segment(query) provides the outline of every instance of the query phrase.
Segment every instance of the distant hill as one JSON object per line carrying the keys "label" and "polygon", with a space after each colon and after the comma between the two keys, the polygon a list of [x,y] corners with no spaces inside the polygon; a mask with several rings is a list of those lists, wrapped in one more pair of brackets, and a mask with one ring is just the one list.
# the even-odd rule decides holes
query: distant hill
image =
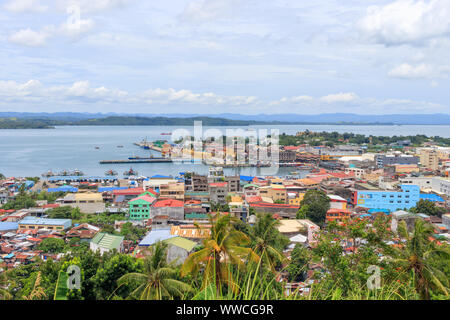
{"label": "distant hill", "polygon": [[18,121],[29,121],[40,122],[39,126],[43,123],[50,126],[59,125],[192,125],[194,120],[199,120],[203,121],[203,125],[218,126],[235,126],[265,124],[321,124],[344,125],[445,125],[450,125],[450,114],[417,114],[363,115],[347,113],[320,114],[316,115],[286,114],[265,114],[249,115],[228,113],[216,114],[137,114],[115,113],[86,113],[66,112],[44,113],[0,112],[0,118]]}

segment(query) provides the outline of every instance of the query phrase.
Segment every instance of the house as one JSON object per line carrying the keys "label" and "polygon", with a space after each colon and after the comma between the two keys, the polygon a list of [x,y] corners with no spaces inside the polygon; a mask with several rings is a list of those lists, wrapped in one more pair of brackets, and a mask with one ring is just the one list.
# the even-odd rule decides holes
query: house
{"label": "house", "polygon": [[81,242],[90,242],[95,235],[101,230],[100,228],[86,223],[83,223],[70,229],[66,234],[66,239],[79,238]]}
{"label": "house", "polygon": [[130,200],[136,197],[145,192],[146,191],[142,188],[129,188],[125,189],[119,189],[113,190],[113,194],[114,202],[116,202],[120,196],[123,200],[121,200],[127,202]]}
{"label": "house", "polygon": [[185,188],[184,183],[172,182],[173,183],[164,184],[160,185],[159,189],[160,193],[160,198],[168,198],[176,200],[184,201],[185,199]]}
{"label": "house", "polygon": [[179,200],[171,199],[164,199],[160,198],[153,203],[150,209],[150,216],[152,219],[158,216],[167,216],[171,219],[176,220],[184,220],[184,202]]}
{"label": "house", "polygon": [[249,203],[250,208],[254,209],[256,213],[268,213],[277,214],[282,217],[287,218],[295,218],[298,211],[299,207],[297,206],[286,204],[281,204],[261,202],[252,202],[254,203]]}
{"label": "house", "polygon": [[131,199],[128,203],[129,207],[129,216],[130,220],[145,220],[150,218],[150,213],[152,204],[155,202],[156,198],[153,197],[148,194],[143,194],[139,196],[139,197]]}
{"label": "house", "polygon": [[179,236],[185,238],[198,241],[209,237],[211,233],[211,226],[209,225],[201,225],[201,227],[199,227],[195,225],[177,225],[171,227],[170,232],[171,235]]}
{"label": "house", "polygon": [[266,186],[259,188],[259,195],[264,198],[265,197],[272,199],[273,202],[276,202],[287,203],[287,193],[286,189],[283,185],[271,184],[270,186]]}
{"label": "house", "polygon": [[331,208],[327,211],[326,216],[326,221],[328,222],[336,220],[343,221],[341,220],[349,219],[351,215],[351,211],[346,209],[338,208]]}
{"label": "house", "polygon": [[122,236],[112,235],[107,233],[99,232],[92,239],[90,243],[90,248],[93,252],[98,251],[102,254],[106,252],[109,252],[113,250],[117,250],[119,252],[123,252],[123,245],[124,237]]}

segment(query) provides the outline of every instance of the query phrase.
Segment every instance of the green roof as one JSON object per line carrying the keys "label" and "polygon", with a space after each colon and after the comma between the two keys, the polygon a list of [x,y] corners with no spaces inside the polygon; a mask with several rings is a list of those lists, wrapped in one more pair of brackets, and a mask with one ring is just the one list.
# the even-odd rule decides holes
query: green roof
{"label": "green roof", "polygon": [[190,219],[204,219],[208,218],[208,215],[205,213],[197,213],[193,212],[191,213],[187,213],[185,214],[185,218]]}
{"label": "green roof", "polygon": [[113,249],[117,249],[120,245],[120,243],[124,240],[124,236],[118,236],[100,232],[96,234],[92,240],[92,242],[103,248],[112,250]]}
{"label": "green roof", "polygon": [[242,187],[245,188],[252,186],[257,188],[261,187],[255,184],[250,184],[252,183],[248,184],[247,184]]}
{"label": "green roof", "polygon": [[177,236],[178,237],[173,237],[166,240],[164,242],[168,244],[174,245],[178,247],[182,248],[189,252],[193,250],[193,249],[197,244],[196,242]]}

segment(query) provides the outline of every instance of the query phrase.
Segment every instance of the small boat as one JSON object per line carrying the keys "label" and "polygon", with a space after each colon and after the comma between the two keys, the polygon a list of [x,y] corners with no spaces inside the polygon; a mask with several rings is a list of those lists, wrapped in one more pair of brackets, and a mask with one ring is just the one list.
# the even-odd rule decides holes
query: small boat
{"label": "small boat", "polygon": [[49,170],[41,175],[43,176],[41,177],[50,177],[55,176],[55,172],[54,174],[51,170]]}
{"label": "small boat", "polygon": [[124,172],[123,175],[128,176],[134,176],[138,175],[138,172],[134,170],[131,167],[130,170]]}
{"label": "small boat", "polygon": [[149,160],[154,158],[154,156],[152,155],[149,157],[144,157],[136,156],[130,157],[127,159],[132,160]]}
{"label": "small boat", "polygon": [[172,133],[168,132],[170,133],[161,133],[161,135],[172,135]]}
{"label": "small boat", "polygon": [[291,172],[290,173],[290,174],[295,175],[299,174],[298,173],[297,171],[293,171]]}
{"label": "small boat", "polygon": [[99,146],[95,146],[95,149],[100,149],[100,147]]}
{"label": "small boat", "polygon": [[66,170],[64,170],[60,172],[59,175],[62,176],[66,176],[70,175],[70,172]]}
{"label": "small boat", "polygon": [[111,169],[105,172],[106,177],[107,176],[116,176],[117,174],[117,172]]}
{"label": "small boat", "polygon": [[77,176],[83,176],[84,174],[81,170],[75,169],[72,173],[72,175]]}
{"label": "small boat", "polygon": [[123,148],[125,146],[121,145],[118,145],[117,148]]}

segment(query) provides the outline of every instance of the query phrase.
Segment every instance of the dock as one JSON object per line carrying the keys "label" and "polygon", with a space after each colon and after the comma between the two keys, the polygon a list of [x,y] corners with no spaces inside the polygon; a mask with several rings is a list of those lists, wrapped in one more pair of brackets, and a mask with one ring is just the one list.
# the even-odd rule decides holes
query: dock
{"label": "dock", "polygon": [[149,159],[135,159],[129,160],[131,159],[121,160],[102,160],[98,163],[103,164],[119,164],[138,163],[171,163],[173,159],[169,158],[151,158]]}

